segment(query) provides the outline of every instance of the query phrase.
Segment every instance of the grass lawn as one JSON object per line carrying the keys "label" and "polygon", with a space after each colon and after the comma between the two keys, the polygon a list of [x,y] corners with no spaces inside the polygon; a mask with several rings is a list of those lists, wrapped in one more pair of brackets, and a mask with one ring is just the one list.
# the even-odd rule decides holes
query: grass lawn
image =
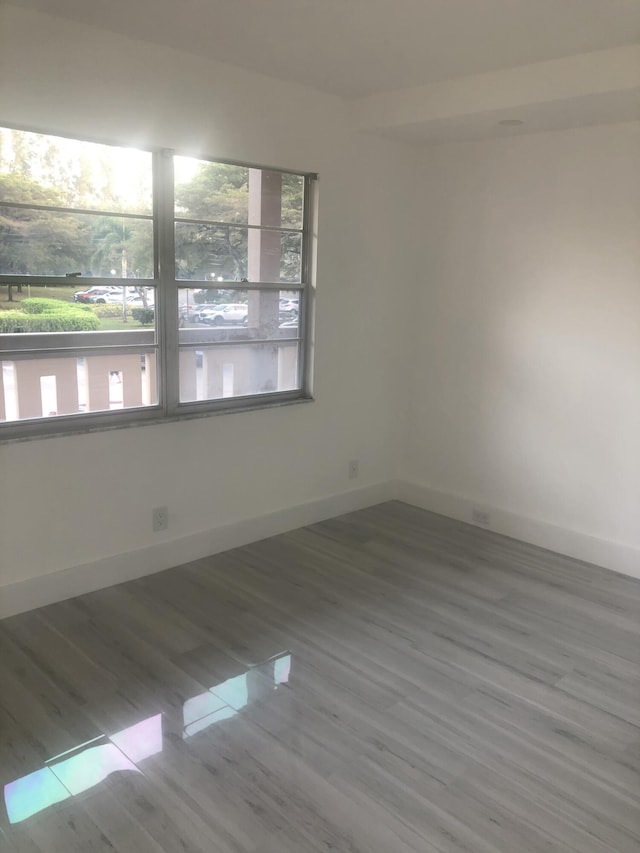
{"label": "grass lawn", "polygon": [[37,286],[24,284],[22,293],[17,292],[17,287],[13,286],[13,301],[9,301],[8,296],[8,286],[4,285],[0,285],[0,310],[19,310],[21,300],[29,298],[46,298],[61,299],[64,301],[73,302],[73,294],[80,289],[78,285],[72,286],[67,285],[61,286]]}
{"label": "grass lawn", "polygon": [[107,317],[109,318],[100,318],[100,331],[123,330],[139,330],[143,328],[152,329],[153,325],[142,326],[140,323],[129,318],[128,322],[124,323],[121,318]]}

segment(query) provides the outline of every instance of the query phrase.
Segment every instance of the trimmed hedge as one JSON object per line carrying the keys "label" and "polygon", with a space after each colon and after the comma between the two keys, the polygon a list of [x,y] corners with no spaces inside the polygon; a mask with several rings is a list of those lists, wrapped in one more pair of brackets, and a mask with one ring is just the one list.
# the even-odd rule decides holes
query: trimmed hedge
{"label": "trimmed hedge", "polygon": [[25,313],[30,314],[56,313],[65,312],[69,309],[79,309],[84,307],[58,299],[40,298],[28,298],[21,301],[20,306],[20,310]]}
{"label": "trimmed hedge", "polygon": [[154,321],[154,308],[150,307],[134,307],[132,310],[132,318],[143,325],[151,325]]}
{"label": "trimmed hedge", "polygon": [[54,299],[33,298],[23,300],[20,306],[22,310],[0,311],[0,333],[52,332],[73,331],[94,331],[99,329],[100,322],[93,312],[85,306],[81,306]]}
{"label": "trimmed hedge", "polygon": [[118,318],[122,317],[122,304],[108,303],[101,304],[93,304],[90,306],[84,306],[89,308],[90,311],[98,317],[105,318]]}

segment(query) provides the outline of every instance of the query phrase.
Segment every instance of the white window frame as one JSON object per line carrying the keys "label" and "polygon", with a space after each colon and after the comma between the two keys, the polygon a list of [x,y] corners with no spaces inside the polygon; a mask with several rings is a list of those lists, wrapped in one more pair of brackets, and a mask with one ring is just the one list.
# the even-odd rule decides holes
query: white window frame
{"label": "white window frame", "polygon": [[[231,289],[239,291],[299,291],[299,337],[287,338],[287,342],[298,341],[298,387],[294,390],[180,403],[179,374],[179,315],[178,292],[180,288],[202,288],[205,282],[176,279],[174,230],[175,226],[173,156],[196,156],[168,149],[140,149],[152,155],[153,193],[154,278],[136,280],[136,285],[155,287],[155,341],[152,345],[133,341],[130,331],[124,344],[105,347],[102,351],[132,350],[155,351],[158,398],[157,405],[0,422],[0,441],[33,438],[126,427],[247,410],[252,410],[312,400],[312,321],[314,310],[314,242],[317,195],[317,174],[199,155],[199,160],[300,176],[304,180],[301,270],[301,283],[276,282],[226,281],[209,284],[210,289]],[[0,285],[27,285],[68,286],[69,278],[57,276],[23,275],[0,275]],[[63,351],[69,356],[91,352],[91,333],[65,333],[70,344]],[[74,275],[72,281],[79,289],[102,285],[130,285],[132,279],[117,277],[110,279]],[[4,348],[4,336],[0,335],[0,361],[7,361],[19,351],[46,355],[45,346],[26,347],[27,340],[20,339],[19,344]],[[2,127],[58,137],[65,136],[24,127],[18,128],[0,122]],[[123,143],[97,141],[68,135],[70,139],[122,147]],[[139,340],[146,336],[140,331]],[[283,231],[297,230],[283,227]]]}

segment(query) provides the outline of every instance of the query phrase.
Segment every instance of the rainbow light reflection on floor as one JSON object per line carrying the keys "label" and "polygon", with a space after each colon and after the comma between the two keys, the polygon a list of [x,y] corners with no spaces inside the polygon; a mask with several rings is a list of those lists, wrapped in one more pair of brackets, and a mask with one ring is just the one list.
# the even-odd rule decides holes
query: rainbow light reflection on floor
{"label": "rainbow light reflection on floor", "polygon": [[[4,788],[4,797],[9,823],[15,824],[25,820],[47,808],[98,785],[116,771],[142,772],[136,764],[163,751],[162,714],[156,714],[110,736],[103,735],[47,761],[45,767],[6,784]],[[230,719],[251,702],[258,701],[289,681],[291,670],[291,654],[285,652],[249,669],[244,673],[233,677],[186,701],[183,706],[183,739],[187,739],[224,720]]]}

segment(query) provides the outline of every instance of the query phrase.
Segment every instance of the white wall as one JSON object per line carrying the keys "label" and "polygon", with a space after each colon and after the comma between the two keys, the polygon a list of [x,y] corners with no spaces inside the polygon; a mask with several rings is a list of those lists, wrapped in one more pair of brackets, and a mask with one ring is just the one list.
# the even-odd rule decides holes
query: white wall
{"label": "white wall", "polygon": [[[173,560],[188,559],[190,535],[341,494],[357,487],[366,489],[354,504],[385,493],[366,490],[393,478],[398,429],[393,403],[404,397],[398,367],[405,362],[398,314],[383,310],[391,298],[402,300],[413,278],[414,264],[402,218],[410,222],[410,210],[398,207],[396,199],[412,196],[417,155],[395,143],[358,136],[343,102],[240,70],[11,7],[0,9],[0,123],[133,144],[164,146],[263,164],[320,172],[320,205],[314,402],[284,408],[68,437],[0,445],[0,586],[79,567],[108,566],[103,560],[165,542]],[[165,504],[170,508],[170,528],[166,534],[151,533],[151,507]],[[347,480],[347,459],[360,459],[360,480]],[[210,536],[198,547],[216,547]]]}
{"label": "white wall", "polygon": [[494,528],[640,575],[640,354],[640,123],[631,123],[482,142],[454,144],[431,149],[426,156],[423,185],[423,253],[418,295],[420,322],[412,382],[408,440],[401,466],[401,477],[417,486],[402,493],[426,506],[470,520],[472,504],[494,509]]}

